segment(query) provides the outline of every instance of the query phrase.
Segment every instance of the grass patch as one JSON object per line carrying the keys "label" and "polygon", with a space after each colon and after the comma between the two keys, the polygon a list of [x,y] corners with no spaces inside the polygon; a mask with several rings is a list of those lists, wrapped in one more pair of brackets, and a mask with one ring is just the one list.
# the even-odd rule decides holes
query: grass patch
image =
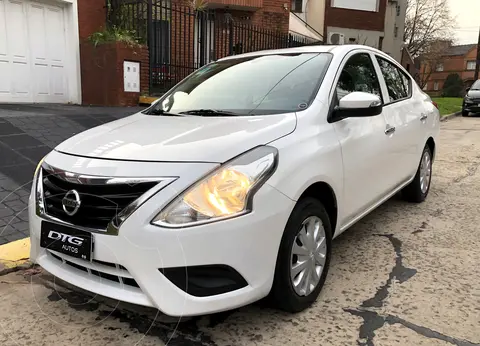
{"label": "grass patch", "polygon": [[463,98],[438,97],[432,98],[432,100],[436,102],[438,105],[440,112],[441,116],[443,116],[461,111],[462,109]]}

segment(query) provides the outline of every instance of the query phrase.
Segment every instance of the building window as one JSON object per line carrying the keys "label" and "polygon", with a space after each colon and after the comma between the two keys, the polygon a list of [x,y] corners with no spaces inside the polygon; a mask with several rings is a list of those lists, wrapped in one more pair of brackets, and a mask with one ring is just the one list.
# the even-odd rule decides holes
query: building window
{"label": "building window", "polygon": [[303,8],[302,10],[303,4],[303,0],[292,0],[291,4],[291,8],[292,12],[301,13],[303,12]]}
{"label": "building window", "polygon": [[439,82],[434,82],[434,91],[438,91],[439,89]]}
{"label": "building window", "polygon": [[428,91],[428,83],[426,83],[423,88],[424,91]]}
{"label": "building window", "polygon": [[436,65],[436,72],[442,72],[444,71],[444,67],[443,63],[440,63]]}
{"label": "building window", "polygon": [[348,9],[359,10],[363,11],[378,12],[379,4],[379,0],[331,0],[331,7],[343,8]]}
{"label": "building window", "polygon": [[394,37],[397,38],[398,36],[398,26],[395,26],[394,29]]}
{"label": "building window", "polygon": [[402,6],[398,5],[396,7],[396,15],[399,16],[400,16],[401,12],[401,7]]}
{"label": "building window", "polygon": [[468,61],[467,64],[467,70],[475,70],[476,68],[476,61]]}

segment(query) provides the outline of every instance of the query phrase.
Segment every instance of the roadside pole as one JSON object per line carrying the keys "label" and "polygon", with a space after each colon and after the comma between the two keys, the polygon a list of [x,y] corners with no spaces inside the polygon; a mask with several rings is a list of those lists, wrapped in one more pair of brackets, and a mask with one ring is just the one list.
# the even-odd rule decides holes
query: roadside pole
{"label": "roadside pole", "polygon": [[480,29],[479,31],[479,35],[477,47],[477,53],[476,64],[474,80],[475,81],[479,79],[480,63]]}

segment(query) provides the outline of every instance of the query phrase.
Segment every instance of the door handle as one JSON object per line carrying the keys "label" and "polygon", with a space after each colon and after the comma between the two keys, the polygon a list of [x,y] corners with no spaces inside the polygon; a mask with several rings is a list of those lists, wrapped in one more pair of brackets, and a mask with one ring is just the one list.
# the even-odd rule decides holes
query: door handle
{"label": "door handle", "polygon": [[392,126],[388,126],[386,130],[385,129],[385,133],[386,135],[393,134],[395,132],[396,128]]}
{"label": "door handle", "polygon": [[420,121],[423,121],[427,119],[428,117],[428,115],[424,113],[422,113],[420,119]]}

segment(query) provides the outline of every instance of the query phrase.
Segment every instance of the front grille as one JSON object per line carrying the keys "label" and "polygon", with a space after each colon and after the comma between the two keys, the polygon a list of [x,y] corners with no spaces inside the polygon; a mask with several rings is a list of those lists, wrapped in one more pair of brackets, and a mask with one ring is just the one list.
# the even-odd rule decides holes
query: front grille
{"label": "front grille", "polygon": [[[64,180],[61,176],[53,174],[43,170],[43,188],[45,209],[47,214],[75,225],[102,230],[106,229],[109,222],[115,218],[123,209],[142,195],[158,183],[154,181],[142,182],[134,184],[128,184],[124,183],[107,185],[92,185],[76,183]],[[68,215],[63,209],[62,200],[70,189],[78,192],[81,202],[80,209],[72,216]]]}
{"label": "front grille", "polygon": [[[132,278],[125,277],[120,275],[114,275],[110,274],[84,266],[74,263],[53,253],[49,251],[49,254],[55,259],[71,267],[84,272],[101,278],[107,280],[121,284],[126,285],[133,287],[139,288],[138,283]],[[114,268],[120,268],[120,274],[123,270],[128,276],[129,274],[125,267],[111,263],[100,261],[92,260],[93,263],[97,264],[97,269],[101,269],[101,266],[106,266]]]}

